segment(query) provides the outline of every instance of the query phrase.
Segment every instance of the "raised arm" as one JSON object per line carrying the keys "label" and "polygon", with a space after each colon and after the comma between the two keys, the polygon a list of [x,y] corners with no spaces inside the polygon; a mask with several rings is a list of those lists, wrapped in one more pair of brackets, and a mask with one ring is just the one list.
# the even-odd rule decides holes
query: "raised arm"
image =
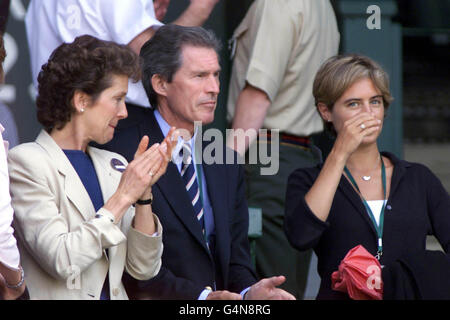
{"label": "raised arm", "polygon": [[[364,137],[369,135],[378,130],[380,123],[371,115],[367,113],[360,113],[345,122],[339,133],[331,151],[327,158],[321,171],[315,182],[305,196],[306,203],[314,214],[322,221],[326,221],[345,165],[348,159],[360,145]],[[367,127],[366,131],[360,128],[361,123],[365,123]]]}
{"label": "raised arm", "polygon": [[210,14],[219,0],[191,0],[190,4],[186,10],[174,21],[171,23],[185,26],[201,26],[208,18]]}

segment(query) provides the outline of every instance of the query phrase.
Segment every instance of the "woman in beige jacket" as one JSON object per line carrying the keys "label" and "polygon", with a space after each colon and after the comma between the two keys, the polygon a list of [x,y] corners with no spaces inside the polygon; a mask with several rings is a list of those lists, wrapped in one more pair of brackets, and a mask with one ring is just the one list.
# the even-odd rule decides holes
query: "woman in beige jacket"
{"label": "woman in beige jacket", "polygon": [[[54,51],[47,64],[43,66],[38,78],[37,117],[44,128],[34,142],[20,145],[10,151],[8,158],[11,181],[12,202],[16,215],[14,225],[17,232],[23,267],[31,299],[128,299],[121,281],[124,269],[134,278],[142,280],[152,278],[160,270],[162,249],[162,228],[151,206],[151,187],[165,171],[173,145],[170,138],[147,149],[148,137],[143,138],[130,165],[120,155],[88,146],[91,141],[102,144],[112,139],[118,121],[128,116],[124,101],[127,91],[129,78],[138,79],[140,71],[138,57],[126,47],[87,36],[80,36],[73,43],[63,44]],[[174,127],[168,136],[174,135]]]}

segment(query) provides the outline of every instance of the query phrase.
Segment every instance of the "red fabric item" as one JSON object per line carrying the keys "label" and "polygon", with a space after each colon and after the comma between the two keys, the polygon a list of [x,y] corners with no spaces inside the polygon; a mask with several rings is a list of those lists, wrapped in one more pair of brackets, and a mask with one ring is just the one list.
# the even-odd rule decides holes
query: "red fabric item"
{"label": "red fabric item", "polygon": [[350,250],[341,262],[337,271],[333,272],[332,277],[332,289],[338,291],[347,293],[351,299],[358,300],[382,300],[383,296],[383,283],[381,277],[381,266],[378,260],[365,249],[362,245],[358,245]]}

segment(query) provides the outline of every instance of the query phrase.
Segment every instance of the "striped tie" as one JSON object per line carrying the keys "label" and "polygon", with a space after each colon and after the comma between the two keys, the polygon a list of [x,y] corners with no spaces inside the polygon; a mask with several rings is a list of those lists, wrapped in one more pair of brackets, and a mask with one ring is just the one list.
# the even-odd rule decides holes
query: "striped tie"
{"label": "striped tie", "polygon": [[200,191],[199,189],[193,161],[192,162],[191,148],[189,144],[185,143],[183,146],[183,167],[182,165],[181,175],[186,187],[189,196],[194,209],[194,211],[202,229],[203,234],[205,233],[204,224],[204,214],[202,202],[200,196]]}

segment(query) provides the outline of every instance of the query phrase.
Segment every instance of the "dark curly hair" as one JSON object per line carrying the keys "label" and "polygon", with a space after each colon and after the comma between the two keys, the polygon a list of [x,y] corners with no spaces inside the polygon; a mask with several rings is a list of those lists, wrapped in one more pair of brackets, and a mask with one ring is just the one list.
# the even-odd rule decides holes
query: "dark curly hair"
{"label": "dark curly hair", "polygon": [[112,86],[112,75],[125,75],[137,82],[141,78],[140,59],[131,49],[124,45],[120,45],[113,42],[104,41],[88,35],[78,36],[72,43],[64,43],[54,50],[47,63],[43,65],[38,77],[37,116],[38,120],[49,134],[53,129],[62,129],[76,110],[72,103],[72,99],[76,90],[80,90],[88,95],[94,104],[101,92]]}

